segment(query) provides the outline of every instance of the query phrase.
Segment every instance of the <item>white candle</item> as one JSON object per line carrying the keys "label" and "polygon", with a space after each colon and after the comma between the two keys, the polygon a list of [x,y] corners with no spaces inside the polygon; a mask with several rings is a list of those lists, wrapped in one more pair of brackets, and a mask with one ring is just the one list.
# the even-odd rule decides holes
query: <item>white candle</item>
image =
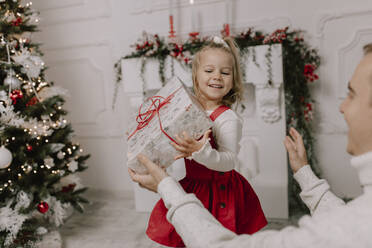
{"label": "white candle", "polygon": [[169,14],[170,16],[173,15],[173,0],[169,0]]}
{"label": "white candle", "polygon": [[191,31],[193,32],[197,31],[196,28],[196,16],[194,4],[194,0],[190,0],[191,10],[191,15],[192,29]]}
{"label": "white candle", "polygon": [[232,24],[229,22],[231,22],[230,18],[231,14],[231,0],[225,0],[225,12],[226,10],[225,17],[225,24]]}

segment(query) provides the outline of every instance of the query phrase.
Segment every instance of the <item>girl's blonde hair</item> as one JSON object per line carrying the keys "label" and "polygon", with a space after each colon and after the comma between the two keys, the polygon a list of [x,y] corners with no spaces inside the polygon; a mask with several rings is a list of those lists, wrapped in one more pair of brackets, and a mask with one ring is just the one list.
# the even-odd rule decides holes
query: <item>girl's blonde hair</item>
{"label": "girl's blonde hair", "polygon": [[220,49],[226,52],[232,56],[233,60],[233,85],[231,90],[225,95],[221,101],[221,104],[231,107],[235,103],[242,101],[243,97],[243,90],[242,77],[240,63],[239,49],[234,41],[232,37],[225,37],[223,40],[226,44],[218,42],[213,42],[213,40],[207,42],[194,56],[192,63],[192,77],[195,94],[199,96],[199,90],[196,81],[197,70],[200,64],[200,59],[201,53],[209,49]]}

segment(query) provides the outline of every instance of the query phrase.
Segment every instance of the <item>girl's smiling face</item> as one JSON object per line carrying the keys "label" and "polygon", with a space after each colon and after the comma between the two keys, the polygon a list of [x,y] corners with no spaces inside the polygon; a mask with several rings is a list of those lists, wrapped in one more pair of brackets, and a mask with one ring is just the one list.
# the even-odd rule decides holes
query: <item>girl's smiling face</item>
{"label": "girl's smiling face", "polygon": [[199,100],[202,104],[206,110],[213,110],[220,105],[223,98],[233,87],[233,60],[232,55],[225,51],[221,49],[212,48],[201,52],[199,61],[199,65],[196,72],[196,80],[195,84],[197,92],[198,92]]}

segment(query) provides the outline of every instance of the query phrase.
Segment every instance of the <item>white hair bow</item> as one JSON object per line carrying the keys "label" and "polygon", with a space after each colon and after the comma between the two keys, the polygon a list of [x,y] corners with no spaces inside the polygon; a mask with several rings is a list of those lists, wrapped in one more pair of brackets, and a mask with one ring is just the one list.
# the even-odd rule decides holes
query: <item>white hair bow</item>
{"label": "white hair bow", "polygon": [[225,47],[229,49],[229,47],[227,43],[221,38],[217,36],[214,36],[212,40],[213,42],[217,44],[221,44]]}

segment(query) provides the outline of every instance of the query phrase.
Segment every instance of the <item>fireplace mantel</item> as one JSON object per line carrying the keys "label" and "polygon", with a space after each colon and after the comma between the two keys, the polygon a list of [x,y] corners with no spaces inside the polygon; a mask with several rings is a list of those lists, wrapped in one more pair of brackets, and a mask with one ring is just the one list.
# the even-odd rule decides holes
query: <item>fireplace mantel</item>
{"label": "fireplace mantel", "polygon": [[[245,108],[238,106],[236,112],[244,119],[243,131],[239,156],[242,162],[241,168],[234,168],[249,180],[259,197],[266,216],[270,218],[288,218],[287,157],[283,142],[286,130],[283,80],[282,46],[277,44],[272,46],[264,45],[251,47],[242,59],[242,67],[245,77],[244,87],[245,91],[243,104]],[[143,91],[150,95],[159,90],[162,86],[159,75],[159,65],[156,59],[147,59],[143,76],[145,80],[145,85],[140,75],[142,59],[127,59],[122,61],[123,86],[125,94],[129,99],[131,109],[136,111],[145,98]],[[165,62],[165,77],[167,81],[175,75],[181,79],[187,86],[192,87],[191,70],[174,59],[168,56]],[[150,211],[158,199],[158,195],[147,191],[134,184],[136,211]],[[183,160],[178,160],[169,169],[169,173],[177,179],[181,179],[185,173]],[[172,74],[172,62],[174,75]]]}

